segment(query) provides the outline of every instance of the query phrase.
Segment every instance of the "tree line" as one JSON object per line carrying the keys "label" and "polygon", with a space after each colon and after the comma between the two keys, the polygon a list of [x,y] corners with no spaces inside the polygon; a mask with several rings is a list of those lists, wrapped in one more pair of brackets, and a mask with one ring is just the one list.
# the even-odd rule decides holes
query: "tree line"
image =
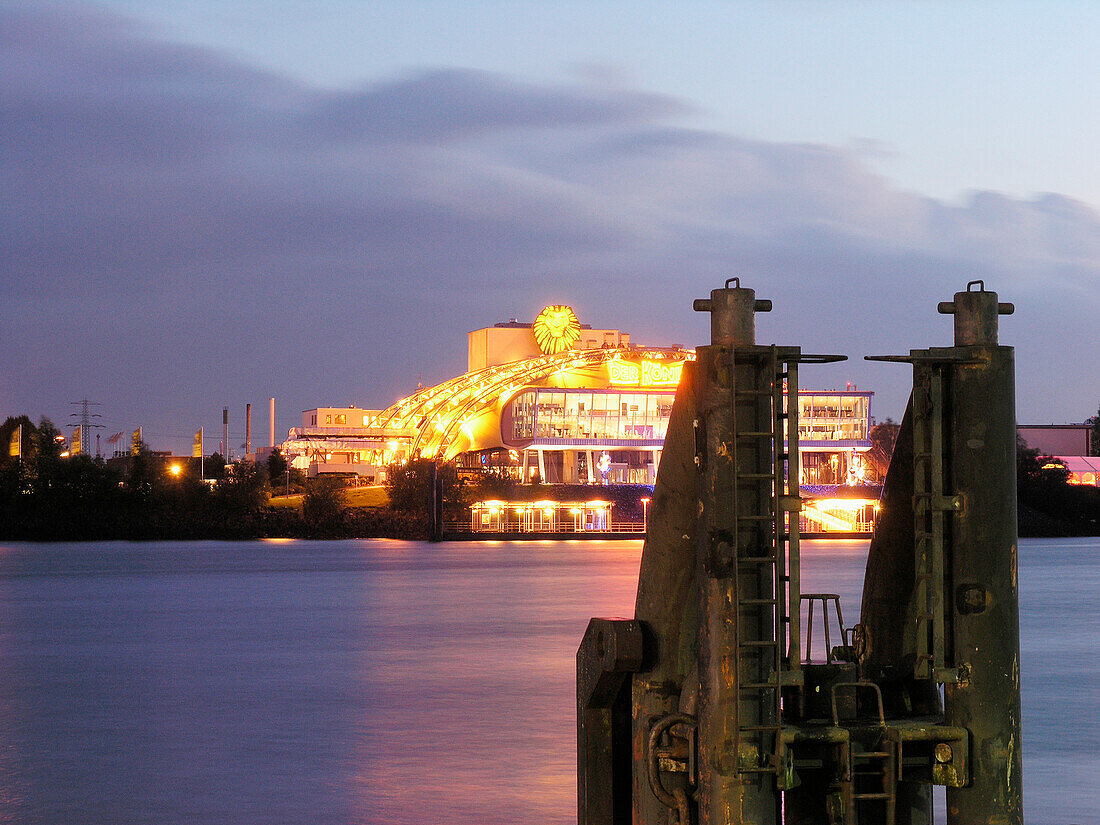
{"label": "tree line", "polygon": [[[300,471],[290,469],[278,450],[262,462],[243,460],[228,465],[217,453],[204,459],[190,459],[170,458],[153,453],[144,442],[135,444],[128,454],[105,459],[84,454],[65,456],[65,438],[47,417],[34,424],[26,415],[8,418],[0,428],[0,539],[58,541],[119,539],[138,540],[173,539],[244,539],[270,537],[358,537],[381,536],[415,538],[426,535],[426,526],[418,513],[397,508],[347,508],[340,479],[305,479]],[[269,506],[272,491],[284,491],[287,480],[303,497],[301,509]],[[11,455],[12,436],[21,425],[18,455]]]}

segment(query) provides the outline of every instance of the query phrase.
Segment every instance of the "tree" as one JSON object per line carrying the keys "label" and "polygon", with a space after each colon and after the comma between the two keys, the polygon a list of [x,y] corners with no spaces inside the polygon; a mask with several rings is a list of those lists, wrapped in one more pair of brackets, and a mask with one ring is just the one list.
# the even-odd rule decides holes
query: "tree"
{"label": "tree", "polygon": [[[395,464],[388,467],[386,484],[391,509],[403,512],[427,515],[430,511],[432,496],[431,482],[433,467],[436,463],[431,459],[422,458],[410,460],[404,464]],[[443,488],[444,508],[453,510],[462,506],[462,486],[458,481],[455,462],[439,463],[438,477]]]}
{"label": "tree", "polygon": [[867,459],[878,480],[884,479],[889,466],[896,441],[901,426],[889,417],[884,421],[871,428],[869,438],[872,443],[871,449],[867,454]]}
{"label": "tree", "polygon": [[288,463],[282,454],[280,448],[276,447],[272,451],[267,458],[267,469],[270,482],[273,486],[277,485],[283,481],[289,467]]}
{"label": "tree", "polygon": [[227,467],[224,476],[217,485],[217,495],[221,502],[232,510],[243,511],[255,511],[268,503],[268,481],[266,465],[249,460],[241,460]]}
{"label": "tree", "polygon": [[214,452],[204,460],[204,477],[208,479],[221,479],[225,472],[226,462],[223,456],[218,452]]}
{"label": "tree", "polygon": [[32,486],[36,490],[41,490],[49,487],[59,475],[61,468],[61,454],[65,439],[49,418],[42,416],[31,441],[32,458],[29,464],[29,474]]}
{"label": "tree", "polygon": [[[27,416],[21,415],[17,417],[9,417],[0,427],[0,502],[8,501],[25,488],[36,453],[37,429]],[[20,457],[10,456],[10,449],[13,433],[21,426]]]}
{"label": "tree", "polygon": [[161,481],[158,464],[147,444],[143,441],[135,441],[132,447],[129,462],[129,485],[131,490],[140,495],[147,495],[160,485]]}
{"label": "tree", "polygon": [[1050,456],[1043,455],[1039,450],[1029,447],[1024,439],[1017,435],[1017,486],[1021,497],[1048,491],[1053,488],[1067,486],[1069,471]]}
{"label": "tree", "polygon": [[16,417],[8,417],[0,427],[0,465],[19,460],[10,455],[10,448],[13,435],[18,427],[22,426],[21,449],[22,459],[28,459],[38,430],[26,415],[21,415]]}
{"label": "tree", "polygon": [[307,524],[314,528],[327,528],[334,529],[342,523],[345,509],[344,490],[345,486],[341,478],[318,476],[308,483],[303,499],[302,512],[303,518]]}

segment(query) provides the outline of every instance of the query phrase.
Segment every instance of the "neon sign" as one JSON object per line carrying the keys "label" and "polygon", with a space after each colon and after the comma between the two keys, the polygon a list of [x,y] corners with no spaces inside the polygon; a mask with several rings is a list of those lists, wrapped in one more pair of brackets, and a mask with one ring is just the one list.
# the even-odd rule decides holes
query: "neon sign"
{"label": "neon sign", "polygon": [[639,362],[616,360],[608,362],[608,371],[610,383],[614,385],[627,385],[651,387],[666,386],[673,387],[678,385],[683,367],[684,361],[666,362],[643,360]]}
{"label": "neon sign", "polygon": [[572,308],[562,305],[552,305],[544,308],[537,317],[533,325],[533,332],[537,343],[543,353],[554,354],[568,350],[580,336],[580,324]]}

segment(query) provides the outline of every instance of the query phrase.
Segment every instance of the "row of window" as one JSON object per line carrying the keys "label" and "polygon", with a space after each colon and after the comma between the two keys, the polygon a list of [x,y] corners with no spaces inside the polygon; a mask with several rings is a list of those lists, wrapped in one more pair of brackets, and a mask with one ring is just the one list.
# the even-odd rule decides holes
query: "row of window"
{"label": "row of window", "polygon": [[656,393],[585,392],[539,389],[522,392],[512,403],[512,438],[517,439],[548,438],[587,439],[664,439],[675,393]]}

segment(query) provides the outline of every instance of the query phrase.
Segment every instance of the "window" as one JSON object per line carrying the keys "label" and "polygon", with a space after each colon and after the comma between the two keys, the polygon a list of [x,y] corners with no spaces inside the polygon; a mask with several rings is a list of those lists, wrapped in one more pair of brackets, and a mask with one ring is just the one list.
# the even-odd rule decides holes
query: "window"
{"label": "window", "polygon": [[327,413],[326,418],[326,424],[331,426],[332,422],[332,415]]}
{"label": "window", "polygon": [[335,424],[346,424],[346,414],[337,414],[335,420]]}

